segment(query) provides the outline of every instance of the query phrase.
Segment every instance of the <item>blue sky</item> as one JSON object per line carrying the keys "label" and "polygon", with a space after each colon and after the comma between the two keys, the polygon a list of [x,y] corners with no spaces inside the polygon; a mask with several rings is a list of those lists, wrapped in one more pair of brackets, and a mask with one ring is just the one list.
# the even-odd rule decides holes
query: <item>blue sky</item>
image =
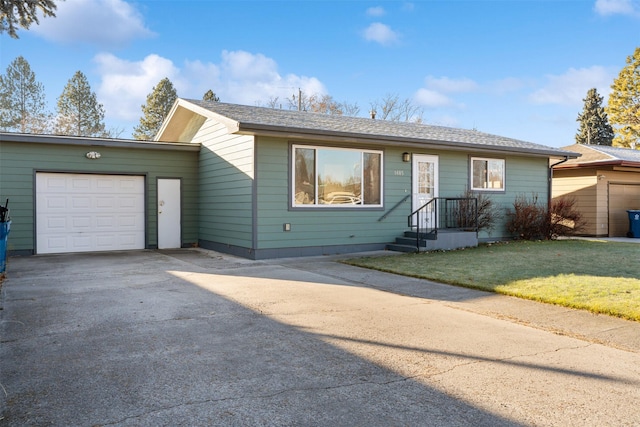
{"label": "blue sky", "polygon": [[41,24],[20,32],[17,41],[1,34],[0,69],[2,73],[17,56],[25,56],[45,90],[51,111],[68,80],[79,70],[85,74],[106,111],[106,128],[122,130],[121,137],[129,138],[141,115],[141,107],[154,86],[165,76],[172,81],[180,97],[200,99],[210,88],[225,102],[260,106],[277,97],[284,103],[300,88],[307,94],[329,94],[337,101],[359,105],[361,116],[366,116],[373,102],[394,94],[422,108],[425,123],[477,130],[555,147],[573,144],[578,125],[576,121],[588,89],[595,87],[607,102],[610,86],[640,42],[640,0],[570,0],[558,1],[524,0],[460,1],[258,1],[68,0],[58,3],[57,18],[41,18]]}

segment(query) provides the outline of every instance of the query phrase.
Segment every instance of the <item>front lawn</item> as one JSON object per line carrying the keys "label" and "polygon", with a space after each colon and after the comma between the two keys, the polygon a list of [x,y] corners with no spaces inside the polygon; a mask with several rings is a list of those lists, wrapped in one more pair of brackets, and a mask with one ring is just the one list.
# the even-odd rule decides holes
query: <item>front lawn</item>
{"label": "front lawn", "polygon": [[486,244],[463,250],[349,259],[343,262],[353,265],[455,285],[479,289],[549,303],[640,321],[640,244],[580,240],[532,241]]}

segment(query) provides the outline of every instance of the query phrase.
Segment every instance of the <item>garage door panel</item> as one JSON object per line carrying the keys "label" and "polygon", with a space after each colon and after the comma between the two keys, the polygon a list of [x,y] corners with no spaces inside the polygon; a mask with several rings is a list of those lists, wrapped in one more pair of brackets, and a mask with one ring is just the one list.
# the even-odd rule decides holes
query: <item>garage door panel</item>
{"label": "garage door panel", "polygon": [[70,185],[70,190],[76,192],[85,192],[91,188],[91,180],[88,178],[71,177],[70,179],[71,187]]}
{"label": "garage door panel", "polygon": [[57,253],[66,251],[67,245],[67,238],[64,236],[58,236],[54,237],[48,236],[44,238],[46,238],[46,244],[48,248],[50,248],[51,253]]}
{"label": "garage door panel", "polygon": [[36,205],[37,253],[50,253],[140,249],[144,248],[145,227],[144,200],[144,177],[138,176],[82,175],[77,174],[40,173],[36,174]]}
{"label": "garage door panel", "polygon": [[46,211],[51,211],[57,209],[63,210],[67,208],[68,203],[67,201],[67,197],[63,196],[47,196],[41,199],[43,200],[42,206],[48,210]]}
{"label": "garage door panel", "polygon": [[138,205],[140,201],[136,198],[134,197],[123,197],[118,199],[118,206],[120,209],[127,210],[132,210],[134,211],[139,209],[140,207]]}
{"label": "garage door panel", "polygon": [[45,177],[41,182],[42,188],[49,194],[57,192],[61,192],[66,193],[67,181],[65,178],[51,177]]}
{"label": "garage door panel", "polygon": [[66,230],[67,228],[67,221],[66,217],[54,216],[50,216],[43,219],[46,221],[47,227],[48,228],[54,230]]}
{"label": "garage door panel", "polygon": [[121,228],[130,228],[134,229],[140,226],[139,222],[139,218],[136,217],[138,216],[128,215],[122,215],[118,217],[118,226]]}
{"label": "garage door panel", "polygon": [[70,200],[70,204],[73,209],[78,210],[90,210],[92,206],[91,207],[92,202],[91,197],[87,196],[79,196],[75,195],[73,196],[69,196]]}
{"label": "garage door panel", "polygon": [[112,179],[97,179],[95,183],[96,188],[99,190],[112,190],[112,191],[116,189],[116,179],[110,178]]}
{"label": "garage door panel", "polygon": [[92,237],[85,235],[70,235],[71,248],[71,252],[79,252],[95,250],[92,244]]}
{"label": "garage door panel", "polygon": [[629,222],[627,210],[632,209],[640,209],[640,185],[636,184],[609,184],[609,237],[618,237],[625,236],[629,230]]}
{"label": "garage door panel", "polygon": [[104,230],[105,229],[111,229],[115,226],[114,217],[112,216],[97,216],[95,219],[95,225],[96,227]]}
{"label": "garage door panel", "polygon": [[87,230],[92,228],[92,218],[88,216],[75,216],[71,218],[72,224],[72,230],[84,229],[88,229]]}

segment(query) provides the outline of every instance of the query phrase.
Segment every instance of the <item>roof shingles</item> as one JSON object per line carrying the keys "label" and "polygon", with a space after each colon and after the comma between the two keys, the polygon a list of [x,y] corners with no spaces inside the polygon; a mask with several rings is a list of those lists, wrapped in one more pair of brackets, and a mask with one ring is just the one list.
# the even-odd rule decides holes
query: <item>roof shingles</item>
{"label": "roof shingles", "polygon": [[636,164],[640,165],[640,150],[636,150],[628,148],[617,147],[596,145],[579,144],[563,147],[563,149],[583,154],[580,158],[571,160],[564,166],[592,164],[601,163]]}
{"label": "roof shingles", "polygon": [[398,122],[306,112],[222,103],[189,99],[185,101],[237,122],[242,130],[286,130],[309,134],[329,134],[373,139],[392,140],[404,139],[411,142],[417,142],[446,145],[474,146],[478,148],[512,151],[555,156],[566,156],[575,157],[575,153],[568,152],[563,150],[533,143],[471,130],[404,122]]}

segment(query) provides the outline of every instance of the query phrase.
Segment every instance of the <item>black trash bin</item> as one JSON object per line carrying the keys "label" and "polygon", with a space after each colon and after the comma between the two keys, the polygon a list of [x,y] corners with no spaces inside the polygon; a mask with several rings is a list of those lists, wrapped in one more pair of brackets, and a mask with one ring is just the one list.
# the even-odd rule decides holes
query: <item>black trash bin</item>
{"label": "black trash bin", "polygon": [[629,232],[627,233],[627,237],[636,238],[640,238],[640,210],[627,210],[629,218]]}

